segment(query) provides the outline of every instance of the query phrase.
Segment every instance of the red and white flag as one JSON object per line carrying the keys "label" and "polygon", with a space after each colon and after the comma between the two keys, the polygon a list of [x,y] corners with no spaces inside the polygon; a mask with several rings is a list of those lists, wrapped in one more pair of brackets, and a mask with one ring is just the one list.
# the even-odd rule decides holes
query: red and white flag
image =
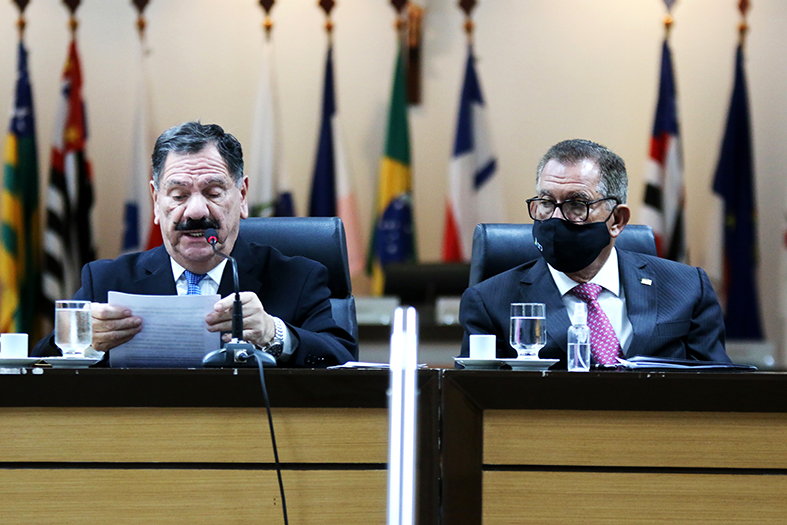
{"label": "red and white flag", "polygon": [[442,256],[444,262],[469,261],[471,257],[473,232],[478,223],[505,222],[505,212],[499,178],[496,174],[496,158],[492,148],[484,103],[476,70],[472,46],[468,46],[468,53],[464,81],[461,94],[453,155],[449,170],[449,196],[446,206]]}

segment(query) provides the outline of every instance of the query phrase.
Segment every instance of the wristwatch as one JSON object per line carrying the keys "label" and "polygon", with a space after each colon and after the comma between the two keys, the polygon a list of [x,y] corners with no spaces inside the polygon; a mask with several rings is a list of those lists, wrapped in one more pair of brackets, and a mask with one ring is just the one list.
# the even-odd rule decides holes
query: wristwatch
{"label": "wristwatch", "polygon": [[277,317],[273,317],[275,329],[274,336],[270,343],[263,348],[264,351],[269,354],[278,359],[281,354],[282,354],[286,327],[285,323]]}

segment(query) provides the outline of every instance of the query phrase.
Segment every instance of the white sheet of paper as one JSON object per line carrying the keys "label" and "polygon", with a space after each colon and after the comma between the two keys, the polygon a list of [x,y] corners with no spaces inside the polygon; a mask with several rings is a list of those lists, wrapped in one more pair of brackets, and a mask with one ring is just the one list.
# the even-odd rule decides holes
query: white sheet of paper
{"label": "white sheet of paper", "polygon": [[123,306],[129,308],[133,314],[142,318],[144,329],[131,340],[118,347],[136,354],[155,353],[159,354],[164,353],[177,354],[181,351],[204,349],[205,354],[220,347],[220,333],[208,332],[204,317],[213,310],[213,305],[220,299],[220,295],[140,295],[109,291],[108,296],[108,304],[116,306]]}

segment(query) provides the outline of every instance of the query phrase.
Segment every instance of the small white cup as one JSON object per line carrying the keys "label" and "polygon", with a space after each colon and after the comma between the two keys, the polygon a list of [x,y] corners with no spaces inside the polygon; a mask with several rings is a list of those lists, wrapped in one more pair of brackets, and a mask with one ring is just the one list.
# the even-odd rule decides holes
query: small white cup
{"label": "small white cup", "polygon": [[3,358],[28,358],[28,334],[24,333],[4,333],[0,335],[0,355]]}
{"label": "small white cup", "polygon": [[496,358],[496,335],[476,334],[471,334],[469,337],[469,351],[471,359],[482,359],[487,360]]}

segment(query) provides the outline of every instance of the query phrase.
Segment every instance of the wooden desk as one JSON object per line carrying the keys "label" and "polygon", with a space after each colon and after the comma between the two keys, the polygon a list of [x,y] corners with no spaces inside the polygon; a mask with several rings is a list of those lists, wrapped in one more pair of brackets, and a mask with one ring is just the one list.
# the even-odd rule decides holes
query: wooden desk
{"label": "wooden desk", "polygon": [[444,523],[520,524],[525,523],[626,523],[649,522],[672,523],[784,523],[787,509],[787,374],[634,373],[630,372],[551,373],[445,370],[442,385],[443,424],[442,445]]}
{"label": "wooden desk", "polygon": [[[266,416],[257,370],[45,370],[16,375],[0,375],[0,520],[4,523],[281,523],[281,507]],[[388,435],[387,396],[389,376],[386,371],[326,370],[271,370],[266,373],[290,521],[299,524],[384,524],[386,511]],[[419,523],[438,523],[437,422],[439,370],[419,371],[420,400],[419,419]]]}

